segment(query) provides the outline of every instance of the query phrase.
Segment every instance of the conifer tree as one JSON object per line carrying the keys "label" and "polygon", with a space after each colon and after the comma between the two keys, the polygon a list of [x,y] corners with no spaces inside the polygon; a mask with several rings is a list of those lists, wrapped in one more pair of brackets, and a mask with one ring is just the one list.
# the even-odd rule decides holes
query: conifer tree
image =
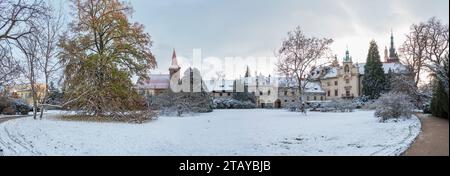
{"label": "conifer tree", "polygon": [[375,41],[371,41],[368,55],[367,60],[365,67],[364,76],[362,81],[363,91],[363,95],[367,96],[371,99],[376,99],[380,97],[381,93],[385,91],[387,82],[386,79],[384,71],[383,66],[380,60],[380,56],[379,52],[378,47]]}

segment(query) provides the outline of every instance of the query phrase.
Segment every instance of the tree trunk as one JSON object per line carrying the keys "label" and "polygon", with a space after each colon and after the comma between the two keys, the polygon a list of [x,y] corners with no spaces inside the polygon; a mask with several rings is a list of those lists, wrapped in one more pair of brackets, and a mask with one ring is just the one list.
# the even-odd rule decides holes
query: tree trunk
{"label": "tree trunk", "polygon": [[49,93],[48,92],[49,88],[48,87],[48,73],[44,73],[46,74],[45,79],[45,89],[43,97],[41,104],[40,120],[42,120],[44,111],[45,109],[45,107],[44,107],[47,102],[47,97]]}

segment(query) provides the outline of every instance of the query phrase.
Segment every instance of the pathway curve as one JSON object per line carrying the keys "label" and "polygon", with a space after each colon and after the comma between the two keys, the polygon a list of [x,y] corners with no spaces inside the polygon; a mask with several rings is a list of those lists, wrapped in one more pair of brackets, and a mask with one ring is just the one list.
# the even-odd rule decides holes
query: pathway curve
{"label": "pathway curve", "polygon": [[449,121],[446,119],[437,118],[429,115],[423,114],[417,114],[417,115],[421,121],[422,125],[422,131],[416,139],[415,143],[402,155],[407,156],[449,156]]}

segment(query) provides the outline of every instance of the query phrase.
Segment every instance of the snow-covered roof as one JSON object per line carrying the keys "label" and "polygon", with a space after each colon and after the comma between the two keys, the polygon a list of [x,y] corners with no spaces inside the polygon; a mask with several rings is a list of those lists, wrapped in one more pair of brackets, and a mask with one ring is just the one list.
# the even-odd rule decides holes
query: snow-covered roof
{"label": "snow-covered roof", "polygon": [[325,79],[329,78],[333,78],[337,77],[338,72],[338,68],[334,67],[329,67],[329,69],[328,69],[326,74],[325,74],[323,78]]}
{"label": "snow-covered roof", "polygon": [[298,85],[297,82],[299,82],[294,79],[289,79],[285,77],[279,77],[277,78],[278,82],[278,86],[281,87],[293,87]]}
{"label": "snow-covered roof", "polygon": [[139,80],[136,85],[137,89],[168,89],[170,86],[170,75],[166,74],[151,74],[150,76],[149,74],[149,79],[142,80],[142,79]]}
{"label": "snow-covered roof", "polygon": [[[398,73],[402,72],[407,71],[407,67],[404,65],[400,63],[383,63],[383,67],[384,71],[386,74],[389,73],[389,70],[393,71],[394,73]],[[357,64],[358,69],[360,74],[364,74],[365,68],[365,63],[359,63],[361,64]]]}
{"label": "snow-covered roof", "polygon": [[308,93],[325,93],[325,92],[322,88],[320,83],[318,82],[310,82],[306,84],[306,88],[305,92]]}
{"label": "snow-covered roof", "polygon": [[234,85],[234,81],[232,80],[208,80],[204,81],[206,87],[209,92],[214,92],[212,91],[220,92],[225,91],[230,92],[228,91],[233,91]]}

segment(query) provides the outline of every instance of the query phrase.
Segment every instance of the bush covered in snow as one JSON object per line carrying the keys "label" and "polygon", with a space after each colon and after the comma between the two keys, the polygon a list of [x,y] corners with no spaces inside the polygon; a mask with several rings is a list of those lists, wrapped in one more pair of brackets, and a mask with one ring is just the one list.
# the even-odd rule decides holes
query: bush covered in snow
{"label": "bush covered in snow", "polygon": [[248,102],[255,103],[256,101],[256,96],[250,93],[249,94],[247,90],[245,91],[247,92],[239,92],[233,93],[233,94],[232,98],[241,102]]}
{"label": "bush covered in snow", "polygon": [[314,109],[319,107],[319,105],[317,104],[307,104],[309,103],[303,104],[299,102],[291,102],[293,103],[289,103],[285,106],[286,107],[284,108],[290,112],[301,112],[305,110],[310,109],[314,110]]}
{"label": "bush covered in snow", "polygon": [[376,117],[380,118],[380,122],[384,122],[389,119],[407,118],[411,118],[414,109],[414,105],[411,101],[411,97],[404,93],[386,93],[381,96],[377,101],[377,106],[375,114]]}
{"label": "bush covered in snow", "polygon": [[20,100],[11,99],[7,97],[0,97],[0,114],[10,115],[14,115],[18,114],[23,115],[28,115],[31,110],[32,112],[32,107],[28,105],[24,102]]}
{"label": "bush covered in snow", "polygon": [[231,98],[217,98],[213,100],[213,108],[216,109],[252,109],[256,108],[256,106],[253,102],[249,101],[241,101]]}
{"label": "bush covered in snow", "polygon": [[213,106],[211,97],[205,92],[193,93],[176,93],[169,91],[156,97],[150,102],[150,106],[152,106],[152,108],[159,109],[161,115],[172,116],[182,116],[183,114],[196,113],[205,113],[213,111]]}
{"label": "bush covered in snow", "polygon": [[320,111],[325,112],[353,112],[357,105],[356,103],[355,103],[351,100],[337,99],[339,100],[333,100],[330,102],[323,103],[321,106]]}

